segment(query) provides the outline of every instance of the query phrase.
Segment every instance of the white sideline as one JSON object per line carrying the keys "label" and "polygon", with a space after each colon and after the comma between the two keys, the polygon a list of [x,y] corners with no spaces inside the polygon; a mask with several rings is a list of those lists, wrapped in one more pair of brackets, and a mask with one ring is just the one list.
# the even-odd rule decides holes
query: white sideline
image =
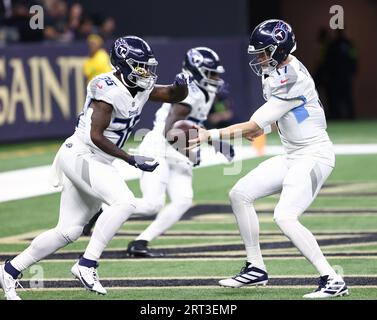
{"label": "white sideline", "polygon": [[[50,165],[19,170],[7,171],[0,174],[0,202],[22,199],[31,197],[44,195],[59,192],[60,190],[49,185],[48,178]],[[338,144],[333,146],[337,155],[372,154],[377,154],[377,144]],[[193,169],[204,168],[202,167],[211,166],[227,162],[221,154],[215,154],[213,148],[207,147],[203,147],[202,152],[202,159],[201,166]],[[127,181],[140,178],[141,171],[120,160],[115,160],[114,164],[118,169],[122,177]],[[257,157],[255,149],[248,146],[243,145],[235,147],[236,156],[235,161],[253,158]],[[266,146],[265,151],[265,155],[270,156],[283,153],[282,146]]]}

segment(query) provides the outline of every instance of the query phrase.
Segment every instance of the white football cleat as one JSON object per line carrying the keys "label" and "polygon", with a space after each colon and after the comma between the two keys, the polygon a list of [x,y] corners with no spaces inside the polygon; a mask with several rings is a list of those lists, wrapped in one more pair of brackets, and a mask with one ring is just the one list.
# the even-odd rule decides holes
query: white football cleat
{"label": "white football cleat", "polygon": [[17,295],[16,288],[20,285],[18,279],[15,279],[9,274],[4,269],[5,265],[0,265],[0,285],[4,291],[6,300],[21,300],[21,298]]}
{"label": "white football cleat", "polygon": [[268,282],[268,276],[267,272],[263,270],[256,267],[251,266],[252,263],[246,262],[246,264],[241,270],[239,274],[231,278],[225,279],[219,281],[219,285],[225,287],[229,287],[236,288],[241,287],[246,285],[253,286],[266,285]]}
{"label": "white football cleat", "polygon": [[320,277],[319,284],[318,288],[314,292],[307,294],[302,297],[307,298],[314,299],[334,297],[347,295],[349,294],[348,289],[342,277],[338,275],[331,278],[328,275]]}
{"label": "white football cleat", "polygon": [[71,268],[71,273],[83,284],[86,289],[103,295],[107,294],[107,293],[106,289],[102,286],[98,278],[97,270],[95,266],[90,268],[83,266],[79,265],[79,262],[75,262],[77,263]]}

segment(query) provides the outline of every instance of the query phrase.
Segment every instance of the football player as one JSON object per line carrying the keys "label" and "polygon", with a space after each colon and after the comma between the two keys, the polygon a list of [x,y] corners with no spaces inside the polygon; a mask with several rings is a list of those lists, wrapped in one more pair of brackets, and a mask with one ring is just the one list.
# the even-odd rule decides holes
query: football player
{"label": "football player", "polygon": [[[143,172],[140,181],[140,185],[143,195],[141,199],[136,199],[136,212],[145,215],[154,215],[158,213],[154,221],[134,241],[130,242],[127,251],[130,256],[147,257],[153,257],[162,255],[152,251],[148,247],[148,243],[162,234],[177,222],[191,206],[193,198],[192,179],[192,168],[200,163],[200,149],[193,151],[191,155],[186,155],[170,144],[166,136],[177,121],[187,119],[201,126],[207,118],[217,92],[224,82],[221,76],[225,71],[216,52],[206,47],[197,47],[189,50],[186,54],[183,63],[183,72],[190,76],[193,80],[189,86],[189,93],[185,100],[178,103],[164,103],[156,114],[153,130],[146,135],[139,148],[141,154],[145,154],[156,158],[160,165],[153,173]],[[216,151],[222,152],[229,162],[234,156],[233,146],[225,142],[216,142],[214,146]],[[165,206],[166,192],[169,196],[171,202]]]}
{"label": "football player", "polygon": [[201,128],[198,138],[190,141],[192,147],[208,139],[215,141],[220,138],[231,138],[240,134],[250,139],[270,131],[271,124],[276,123],[280,137],[286,153],[266,160],[237,182],[230,192],[231,203],[245,247],[247,255],[246,264],[236,276],[219,281],[220,286],[231,287],[240,287],[246,285],[259,285],[268,283],[268,276],[262,257],[259,242],[259,222],[254,206],[255,200],[281,191],[280,199],[274,211],[274,219],[281,230],[316,269],[320,275],[319,286],[315,291],[304,296],[306,298],[320,298],[333,297],[347,294],[348,290],[344,281],[335,271],[325,258],[313,234],[299,222],[298,218],[311,204],[335,166],[333,146],[326,131],[326,123],[325,114],[317,93],[314,82],[304,65],[292,54],[296,48],[295,36],[290,25],[282,20],[267,20],[257,26],[251,34],[248,52],[251,56],[250,67],[262,80],[263,91],[266,102],[251,116],[250,120],[218,130],[214,129],[207,131]]}
{"label": "football player", "polygon": [[72,274],[79,279],[86,289],[102,294],[106,294],[106,290],[100,283],[97,272],[98,261],[103,251],[121,226],[135,210],[136,205],[134,196],[112,164],[113,159],[118,158],[143,171],[153,172],[159,164],[152,158],[131,155],[122,150],[123,146],[140,117],[144,104],[149,100],[173,103],[181,101],[187,96],[189,77],[182,73],[178,74],[173,85],[163,86],[155,84],[157,77],[156,73],[157,61],[150,46],[141,38],[134,36],[127,36],[116,39],[111,50],[111,62],[115,70],[98,76],[89,82],[87,89],[87,96],[83,111],[79,116],[75,133],[63,143],[56,156],[53,164],[55,185],[62,185],[59,219],[56,227],[41,234],[33,240],[28,248],[12,260],[0,266],[0,284],[8,300],[20,300],[15,290],[20,273],[28,267],[77,239],[82,234],[83,228],[104,202],[108,205],[99,218],[85,252],[71,270]]}

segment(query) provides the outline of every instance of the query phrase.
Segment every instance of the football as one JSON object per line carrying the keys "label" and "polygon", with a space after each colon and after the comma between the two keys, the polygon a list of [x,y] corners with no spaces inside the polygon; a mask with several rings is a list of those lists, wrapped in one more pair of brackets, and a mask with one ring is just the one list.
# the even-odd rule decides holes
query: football
{"label": "football", "polygon": [[167,132],[166,137],[168,141],[176,150],[181,151],[188,147],[188,141],[197,137],[198,135],[198,131],[195,127],[195,123],[191,121],[187,120],[180,120],[175,123],[171,129]]}

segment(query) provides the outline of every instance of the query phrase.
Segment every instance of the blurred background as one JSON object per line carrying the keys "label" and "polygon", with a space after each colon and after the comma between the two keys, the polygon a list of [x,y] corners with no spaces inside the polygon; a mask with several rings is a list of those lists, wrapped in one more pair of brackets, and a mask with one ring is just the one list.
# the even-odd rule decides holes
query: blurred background
{"label": "blurred background", "polygon": [[[315,235],[329,262],[340,274],[344,274],[352,292],[349,299],[377,299],[377,170],[376,166],[377,144],[377,0],[268,0],[142,0],[136,1],[104,0],[65,1],[59,0],[0,0],[0,262],[11,258],[27,247],[34,236],[56,224],[60,193],[48,183],[51,164],[64,139],[72,134],[85,100],[87,82],[97,74],[111,70],[108,53],[114,38],[123,35],[138,35],[150,43],[158,61],[158,83],[170,84],[180,70],[186,51],[193,46],[208,46],[218,52],[225,68],[226,84],[217,95],[207,123],[207,127],[222,127],[237,121],[245,121],[263,103],[261,81],[249,68],[247,50],[249,34],[264,19],[281,18],[290,23],[295,31],[298,48],[294,54],[306,65],[315,80],[328,120],[328,131],[336,153],[336,167],[316,199],[300,219]],[[238,179],[269,157],[283,152],[278,134],[274,131],[266,136],[262,135],[251,146],[249,141],[235,141],[236,161],[227,165],[225,158],[204,146],[202,151],[202,163],[193,170],[194,205],[172,229],[152,242],[152,247],[166,253],[168,259],[135,259],[131,262],[122,252],[129,242],[148,226],[153,218],[131,217],[105,250],[101,267],[101,277],[107,280],[111,291],[107,299],[225,299],[233,301],[239,299],[297,299],[315,287],[314,270],[281,232],[272,218],[279,194],[257,200],[256,207],[260,223],[261,245],[272,280],[269,288],[236,291],[217,288],[216,281],[237,272],[244,261],[244,249],[228,198],[229,191]],[[35,283],[45,283],[45,289],[21,291],[22,299],[103,299],[77,289],[67,270],[87,246],[90,238],[83,236],[75,243],[62,249],[48,261],[39,263],[37,269],[25,270],[22,285],[27,288]],[[140,170],[132,171],[125,162],[115,160],[114,164],[136,198],[142,195],[139,185]],[[144,108],[138,127],[151,128],[155,113],[160,104],[147,103]],[[341,24],[338,8],[344,9],[344,30],[330,29],[330,21]],[[132,136],[125,145],[128,152],[133,152],[140,142]],[[37,11],[29,10],[34,4],[43,9],[43,20]],[[34,27],[43,22],[43,29],[31,29],[30,21]]]}
{"label": "blurred background", "polygon": [[[241,0],[141,1],[90,0],[76,1],[50,0],[0,0],[0,142],[12,142],[39,139],[66,137],[73,132],[77,116],[83,106],[87,81],[97,74],[110,70],[107,53],[114,38],[123,35],[137,35],[146,39],[151,45],[159,62],[158,73],[160,83],[166,84],[172,82],[176,73],[180,71],[185,52],[193,46],[208,46],[218,52],[226,70],[225,79],[227,84],[219,95],[213,108],[208,125],[213,127],[247,119],[263,103],[260,80],[249,70],[247,51],[248,37],[255,26],[265,19],[280,18],[290,23],[295,31],[298,47],[295,54],[308,68],[316,82],[329,121],[351,121],[377,118],[377,41],[374,33],[377,28],[377,0],[346,0],[334,2],[325,0],[309,1],[289,0],[273,0],[267,1]],[[334,14],[329,11],[333,5],[341,5],[344,11],[344,30],[331,30],[329,23]],[[151,128],[157,104],[148,103],[145,107],[139,127]],[[37,19],[38,11],[30,13],[30,9],[34,4],[43,7],[43,18]],[[30,22],[34,17],[34,22],[43,22],[43,29],[31,29]]]}

